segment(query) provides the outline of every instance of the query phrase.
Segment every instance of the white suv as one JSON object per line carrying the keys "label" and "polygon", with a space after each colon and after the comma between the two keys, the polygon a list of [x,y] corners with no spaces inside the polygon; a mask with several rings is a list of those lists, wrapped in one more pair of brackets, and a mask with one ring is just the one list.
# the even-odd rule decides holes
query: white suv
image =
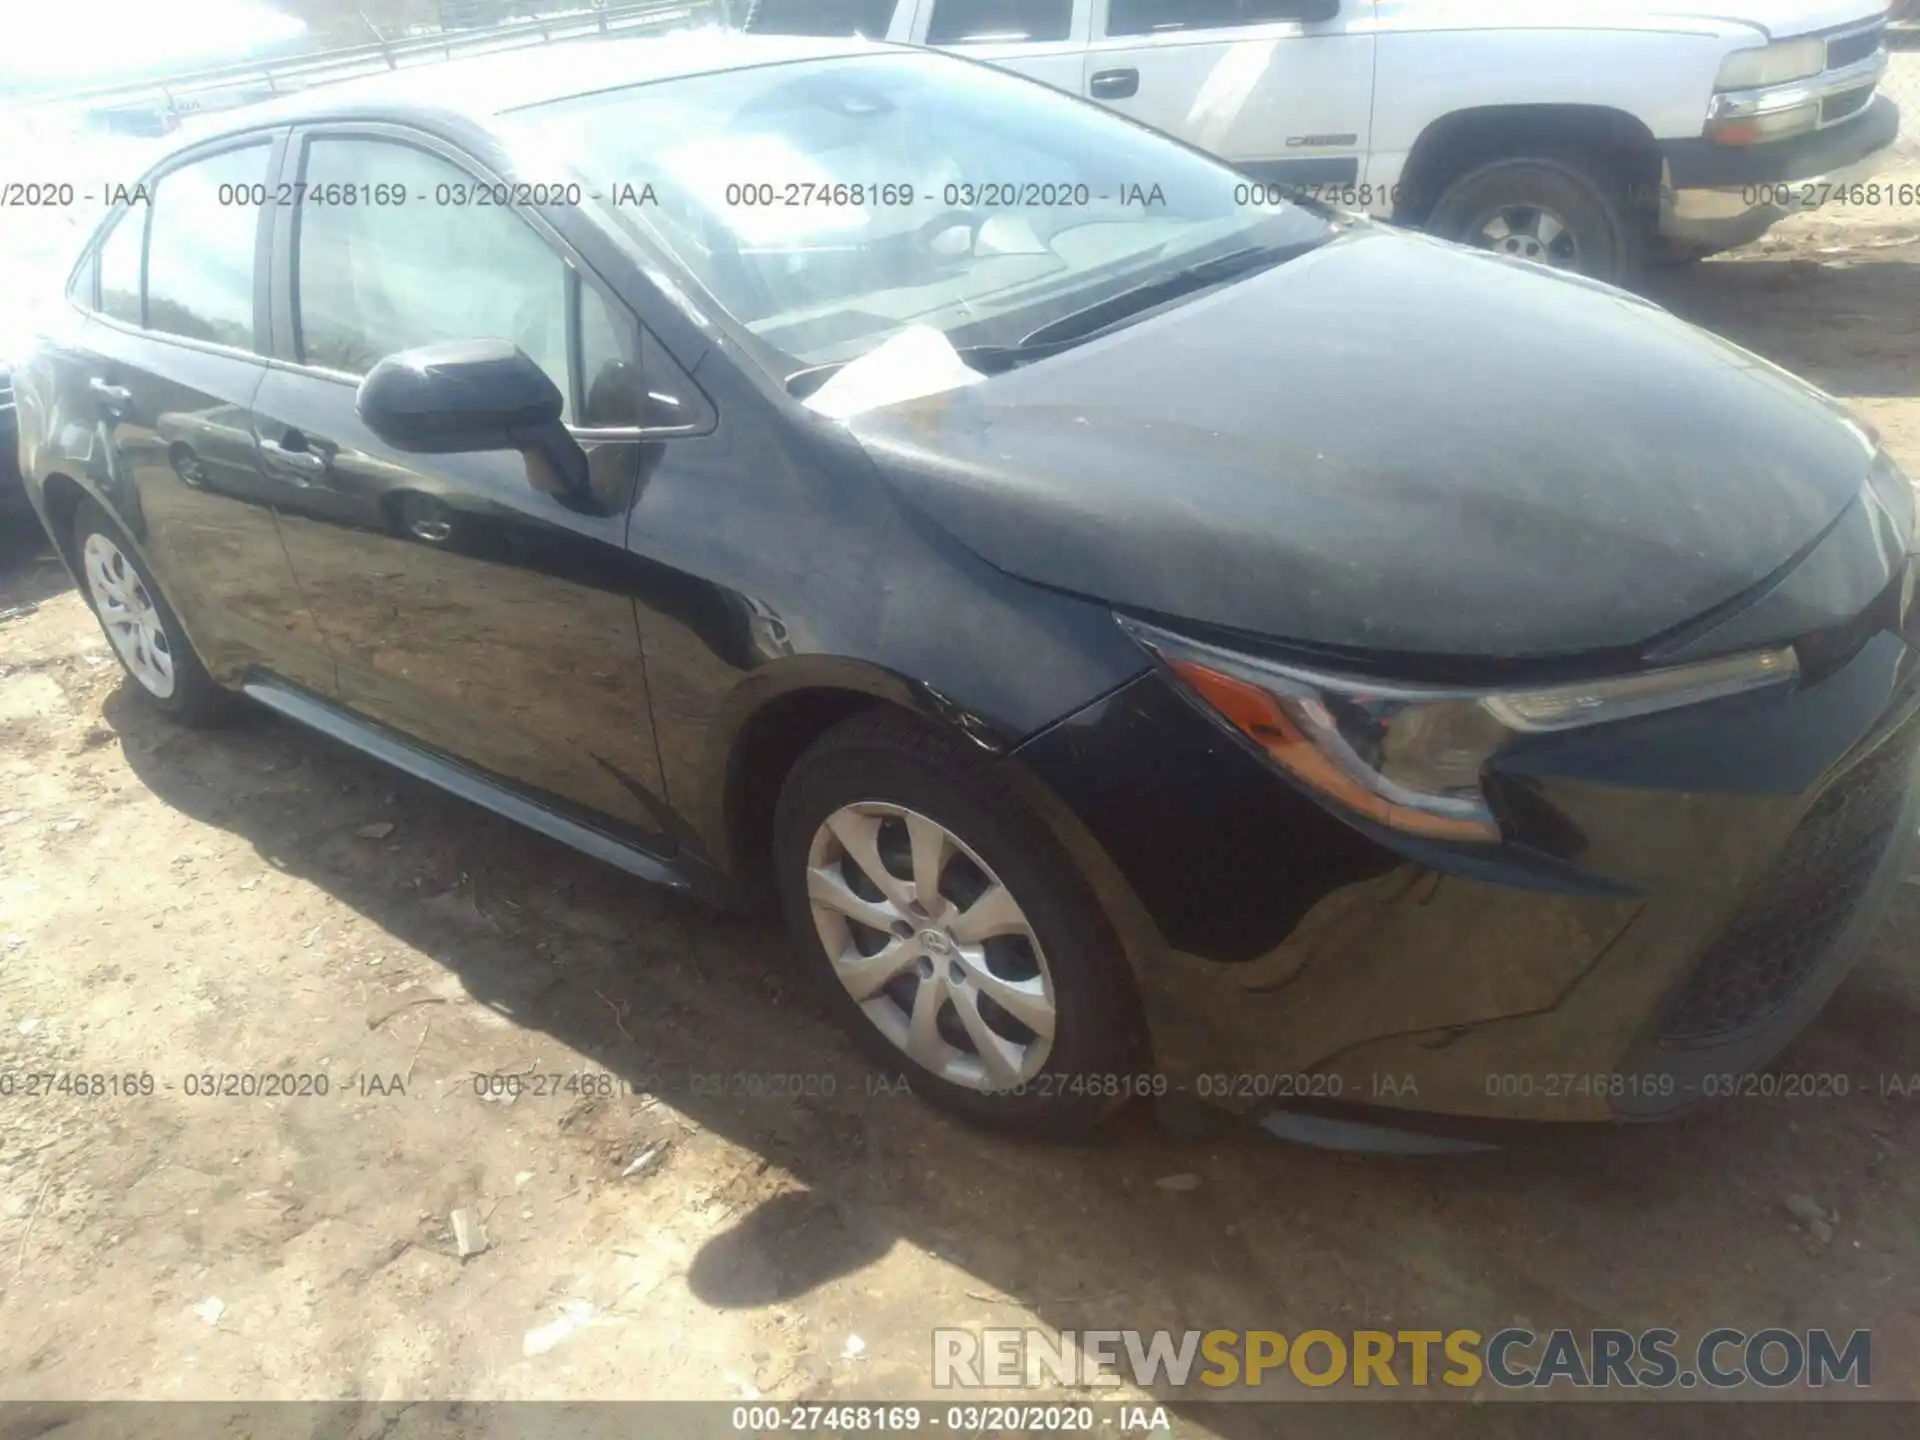
{"label": "white suv", "polygon": [[1864,179],[1894,146],[1899,110],[1876,89],[1887,67],[1887,0],[1467,0],[752,0],[744,26],[768,33],[849,34],[956,50],[1092,99],[1221,156],[1250,174],[1451,238],[1617,281],[1643,260],[1699,255],[1752,241],[1792,210],[1814,207]]}

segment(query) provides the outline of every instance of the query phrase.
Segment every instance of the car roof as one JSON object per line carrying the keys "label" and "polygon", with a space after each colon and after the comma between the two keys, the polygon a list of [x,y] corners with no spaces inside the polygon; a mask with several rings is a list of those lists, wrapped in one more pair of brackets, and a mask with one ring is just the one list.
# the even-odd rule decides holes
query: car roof
{"label": "car roof", "polygon": [[527,106],[633,85],[762,66],[871,54],[900,48],[858,39],[750,35],[715,27],[653,36],[603,40],[581,39],[419,65],[331,84],[191,122],[176,132],[177,147],[265,125],[391,110],[396,116],[427,110],[461,114],[480,121]]}

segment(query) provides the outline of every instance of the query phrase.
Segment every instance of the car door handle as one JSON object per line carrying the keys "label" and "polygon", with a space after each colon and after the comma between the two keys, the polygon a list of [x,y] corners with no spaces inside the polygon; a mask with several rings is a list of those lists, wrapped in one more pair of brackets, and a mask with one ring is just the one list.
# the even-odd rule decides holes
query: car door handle
{"label": "car door handle", "polygon": [[127,387],[112,384],[99,377],[91,377],[88,383],[89,390],[108,410],[129,408],[133,400],[131,392]]}
{"label": "car door handle", "polygon": [[1136,97],[1139,91],[1140,77],[1139,70],[1132,68],[1102,70],[1093,75],[1089,83],[1089,93],[1092,98],[1106,100]]}

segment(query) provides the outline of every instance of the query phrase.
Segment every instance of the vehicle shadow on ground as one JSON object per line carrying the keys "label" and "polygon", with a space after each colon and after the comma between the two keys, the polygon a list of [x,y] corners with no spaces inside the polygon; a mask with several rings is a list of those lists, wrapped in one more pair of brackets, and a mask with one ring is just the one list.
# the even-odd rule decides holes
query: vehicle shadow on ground
{"label": "vehicle shadow on ground", "polygon": [[1848,246],[1829,258],[1723,259],[1650,275],[1643,287],[1646,296],[1691,321],[1756,351],[1831,393],[1851,398],[1894,399],[1920,397],[1920,338],[1915,329],[1920,312],[1920,240],[1885,247],[1884,251]]}
{"label": "vehicle shadow on ground", "polygon": [[[952,1324],[1019,1325],[1022,1306],[1052,1329],[1496,1329],[1509,1324],[1688,1328],[1873,1324],[1911,1292],[1920,1245],[1897,1197],[1920,1176],[1913,1110],[1857,1091],[1847,1101],[1735,1103],[1664,1126],[1558,1136],[1526,1149],[1426,1160],[1343,1157],[1135,1111],[1094,1142],[1072,1146],[1013,1141],[970,1128],[880,1084],[826,1019],[777,929],[758,921],[718,917],[258,712],[213,733],[179,732],[123,685],[104,706],[131,768],[169,806],[244,838],[270,866],[309,882],[455,976],[474,999],[661,1096],[689,1120],[786,1169],[805,1189],[756,1200],[703,1246],[686,1279],[699,1300],[716,1307],[768,1307],[860,1270],[903,1241],[972,1276]],[[1856,975],[1795,1057],[1797,1069],[1920,1070],[1920,989],[1902,967]],[[1452,1434],[1460,1407],[1424,1405],[1298,1417],[1377,1436]],[[688,1087],[690,1073],[834,1076],[834,1095],[795,1101]],[[1829,1249],[1800,1231],[1781,1207],[1784,1194],[1810,1193],[1846,1220]],[[1272,1433],[1272,1415],[1208,1404],[1194,1409],[1204,1425],[1228,1436]],[[1920,891],[1908,886],[1881,950],[1902,955],[1920,918]],[[392,836],[373,844],[359,833],[370,819],[396,822]],[[1889,1360],[1875,1392],[1908,1384]],[[1199,1177],[1195,1189],[1155,1185],[1174,1174]],[[1268,1395],[1310,1393],[1270,1376]]]}

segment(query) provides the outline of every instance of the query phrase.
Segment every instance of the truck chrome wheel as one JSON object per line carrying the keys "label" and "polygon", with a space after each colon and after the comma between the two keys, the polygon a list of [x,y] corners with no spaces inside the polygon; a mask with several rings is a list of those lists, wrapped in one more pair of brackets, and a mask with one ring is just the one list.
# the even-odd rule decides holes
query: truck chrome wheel
{"label": "truck chrome wheel", "polygon": [[1581,252],[1576,235],[1562,218],[1544,207],[1509,205],[1482,218],[1472,231],[1474,243],[1481,248],[1559,269],[1580,270]]}
{"label": "truck chrome wheel", "polygon": [[1460,176],[1445,188],[1425,222],[1429,232],[1463,245],[1542,266],[1618,284],[1628,279],[1634,268],[1641,217],[1632,212],[1624,182],[1599,158],[1574,154],[1522,155],[1500,158]]}

